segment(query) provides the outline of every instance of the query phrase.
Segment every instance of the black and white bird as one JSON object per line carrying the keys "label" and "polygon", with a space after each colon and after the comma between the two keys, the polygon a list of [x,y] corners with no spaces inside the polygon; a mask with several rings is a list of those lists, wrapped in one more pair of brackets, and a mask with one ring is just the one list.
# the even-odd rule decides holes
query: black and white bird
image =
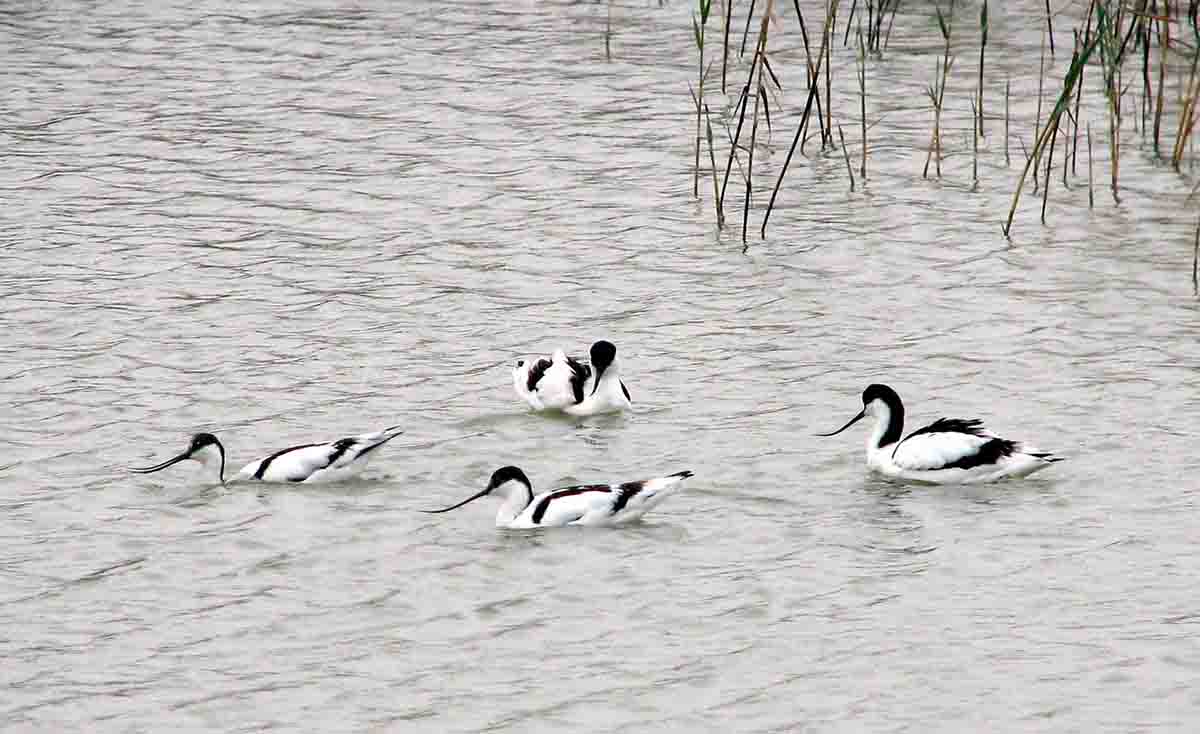
{"label": "black and white bird", "polygon": [[570,415],[583,416],[623,411],[631,407],[630,393],[620,378],[620,366],[615,346],[610,342],[602,340],[594,343],[589,350],[591,366],[567,356],[563,350],[556,350],[551,357],[518,361],[512,372],[514,388],[518,395],[536,411],[560,411]]}
{"label": "black and white bird", "polygon": [[432,514],[448,512],[489,494],[495,494],[503,499],[495,520],[497,528],[528,529],[572,525],[599,526],[616,526],[636,520],[660,503],[678,488],[679,483],[694,475],[689,471],[682,471],[662,477],[613,485],[597,484],[565,487],[534,495],[530,482],[522,470],[514,466],[506,466],[495,471],[484,489],[463,501],[444,509],[423,511]]}
{"label": "black and white bird", "polygon": [[862,393],[863,409],[842,428],[820,436],[835,436],[866,416],[875,416],[876,424],[867,442],[867,463],[870,470],[889,477],[938,484],[978,483],[1027,476],[1061,459],[1020,442],[1000,438],[982,427],[982,421],[944,418],[903,436],[905,409],[898,394],[886,385],[872,384]]}
{"label": "black and white bird", "polygon": [[248,464],[227,481],[224,476],[226,461],[224,447],[214,435],[209,433],[196,433],[184,452],[162,463],[148,467],[130,469],[138,473],[156,472],[186,460],[196,461],[207,467],[215,468],[221,483],[240,481],[287,482],[318,482],[339,481],[352,477],[365,467],[378,448],[402,433],[397,425],[378,432],[343,438],[327,443],[308,444],[287,448]]}

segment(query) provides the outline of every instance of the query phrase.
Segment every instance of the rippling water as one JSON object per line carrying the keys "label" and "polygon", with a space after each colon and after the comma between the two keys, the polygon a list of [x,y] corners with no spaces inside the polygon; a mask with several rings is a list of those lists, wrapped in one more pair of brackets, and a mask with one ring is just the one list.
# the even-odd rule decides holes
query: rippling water
{"label": "rippling water", "polygon": [[[1193,184],[1135,148],[1123,162],[1124,202],[1115,206],[1101,186],[1091,213],[1081,179],[1053,190],[1044,228],[1031,196],[1008,241],[999,233],[1017,171],[1003,163],[999,96],[991,99],[978,188],[970,180],[970,73],[951,77],[944,179],[921,180],[937,25],[924,8],[901,11],[886,55],[869,63],[870,178],[850,194],[839,152],[797,158],[764,241],[715,231],[710,201],[691,199],[689,85],[696,75],[688,6],[637,1],[612,6],[611,61],[603,52],[608,5],[589,3],[199,3],[7,3],[0,30],[3,169],[0,173],[0,509],[0,722],[10,731],[308,730],[313,731],[1186,731],[1200,713],[1195,458],[1200,320],[1190,281]],[[861,431],[816,440],[851,416],[870,381],[894,384],[916,421],[961,414],[1070,458],[1030,480],[984,487],[902,488],[865,475]],[[506,462],[523,466],[538,486],[693,469],[697,477],[642,525],[614,531],[499,534],[484,502],[441,517],[414,512],[462,498]],[[360,480],[335,486],[215,486],[191,464],[142,478],[125,470],[178,452],[197,429],[218,432],[236,465],[288,445],[401,424],[407,429]],[[528,415],[510,392],[510,362],[561,344],[580,352],[601,336],[619,344],[636,410],[621,417],[556,421]],[[1035,118],[1038,1],[994,8],[989,89],[1014,81],[1014,159]],[[780,15],[774,61],[785,87],[758,161],[755,227],[803,103],[803,56],[791,15]],[[838,111],[859,150],[851,52],[838,47]],[[1084,106],[1100,136],[1103,110],[1095,99]],[[749,68],[735,60],[733,89]]]}

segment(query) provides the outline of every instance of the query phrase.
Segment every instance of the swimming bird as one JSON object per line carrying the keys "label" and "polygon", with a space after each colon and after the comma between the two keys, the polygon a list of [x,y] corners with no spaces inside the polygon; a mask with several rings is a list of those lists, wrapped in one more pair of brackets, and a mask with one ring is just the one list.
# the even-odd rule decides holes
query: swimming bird
{"label": "swimming bird", "polygon": [[519,467],[505,466],[495,471],[484,489],[463,501],[443,509],[422,511],[432,514],[448,512],[492,493],[504,498],[495,520],[497,528],[526,529],[569,525],[610,526],[623,524],[638,519],[672,493],[681,481],[694,475],[691,471],[682,471],[662,477],[613,485],[601,484],[570,486],[534,495],[529,479]]}
{"label": "swimming bird", "polygon": [[556,350],[550,358],[518,361],[513,371],[514,387],[518,395],[537,411],[557,410],[574,416],[583,416],[622,411],[631,407],[629,391],[620,378],[620,369],[615,346],[610,342],[603,340],[594,343],[590,349],[591,367],[567,356],[563,350]]}
{"label": "swimming bird", "polygon": [[582,402],[586,396],[585,389],[593,371],[589,366],[567,356],[562,349],[557,349],[551,357],[518,361],[512,372],[514,388],[519,396],[537,411],[562,409]]}
{"label": "swimming bird", "polygon": [[867,442],[867,463],[870,470],[890,477],[939,484],[973,483],[993,481],[1010,477],[1023,477],[1045,468],[1062,459],[1022,443],[1001,438],[984,429],[981,421],[943,418],[902,437],[905,411],[898,393],[886,385],[872,384],[862,394],[863,410],[840,429],[820,436],[837,435],[867,415],[876,417],[876,425]]}
{"label": "swimming bird", "polygon": [[[348,478],[365,468],[376,449],[402,433],[397,425],[378,432],[343,438],[327,443],[307,444],[284,449],[264,458],[249,463],[227,481],[300,482],[336,481]],[[148,473],[160,471],[185,460],[194,460],[206,467],[216,467],[220,481],[225,484],[225,449],[212,433],[196,433],[184,452],[162,463],[149,467],[130,469],[135,473]]]}

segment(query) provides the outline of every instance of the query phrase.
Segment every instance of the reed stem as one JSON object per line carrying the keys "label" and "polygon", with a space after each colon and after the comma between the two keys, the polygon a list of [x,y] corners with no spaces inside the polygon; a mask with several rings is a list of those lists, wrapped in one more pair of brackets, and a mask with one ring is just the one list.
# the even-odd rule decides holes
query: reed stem
{"label": "reed stem", "polygon": [[[1189,76],[1182,101],[1183,105],[1179,115],[1179,122],[1172,157],[1172,168],[1179,172],[1188,139],[1191,135],[1194,127],[1197,103],[1200,96],[1200,37],[1200,27],[1196,29],[1197,48],[1194,53]],[[1197,16],[1192,16],[1195,24]]]}
{"label": "reed stem", "polygon": [[710,13],[712,0],[699,0],[700,21],[693,16],[693,22],[694,38],[698,48],[699,56],[699,76],[696,96],[696,134],[695,145],[693,195],[699,197],[698,185],[700,161],[701,133],[701,111],[707,109],[703,100],[706,71],[704,63],[705,37],[706,24]]}
{"label": "reed stem", "polygon": [[[1169,6],[1169,0],[1164,0],[1166,14],[1159,19],[1158,30],[1159,51],[1158,56],[1158,74],[1156,90],[1155,109],[1153,128],[1153,145],[1156,156],[1161,157],[1160,138],[1164,99],[1163,91],[1165,76],[1167,55],[1170,45]],[[1152,13],[1157,14],[1157,5],[1156,0],[1152,4]]]}
{"label": "reed stem", "polygon": [[985,50],[988,40],[988,2],[984,0],[982,4],[980,16],[981,37],[978,76],[978,99],[977,106],[978,132],[979,136],[984,136],[984,110],[983,103]]}
{"label": "reed stem", "polygon": [[727,94],[727,86],[726,82],[729,50],[729,35],[732,18],[732,8],[733,0],[724,0],[726,3],[726,10],[724,26],[723,54],[722,63],[721,90],[723,94]]}
{"label": "reed stem", "polygon": [[892,11],[888,26],[887,31],[884,37],[883,49],[886,50],[889,42],[892,28],[894,24],[896,14],[901,0],[893,0],[891,5]]}
{"label": "reed stem", "polygon": [[931,158],[935,161],[935,169],[937,178],[941,179],[941,170],[940,166],[942,158],[941,151],[940,124],[946,81],[953,62],[952,58],[946,55],[935,68],[935,81],[933,86],[927,89],[927,93],[934,107],[934,120],[931,138],[923,171],[923,178],[927,178],[928,170]]}
{"label": "reed stem", "polygon": [[[831,83],[831,64],[832,42],[831,38],[827,41],[822,41],[826,56],[824,65],[825,77],[826,122],[823,128],[823,134],[822,147],[828,146],[832,147],[832,106]],[[832,37],[836,20],[836,11],[839,0],[827,0],[827,21],[825,35]],[[828,135],[828,141],[824,136]]]}
{"label": "reed stem", "polygon": [[847,150],[841,125],[838,125],[838,130],[845,163],[850,181],[850,191],[855,192],[855,181]]}
{"label": "reed stem", "polygon": [[1115,203],[1120,204],[1119,189],[1119,171],[1121,140],[1121,113],[1120,102],[1121,98],[1120,83],[1120,71],[1119,66],[1115,73],[1115,84],[1109,96],[1110,167],[1111,177],[1110,188]]}
{"label": "reed stem", "polygon": [[[953,60],[950,53],[952,18],[954,4],[952,0],[950,7],[951,20],[947,20],[940,7],[935,4],[940,31],[944,40],[944,54],[939,66],[935,66],[935,79],[934,86],[929,88],[927,92],[930,97],[934,107],[934,124],[929,148],[923,172],[923,178],[927,178],[929,164],[931,156],[935,156],[936,160],[935,168],[937,177],[941,179],[941,151],[940,122],[944,99],[944,94],[946,83]],[[972,122],[973,129],[976,124]]]}
{"label": "reed stem", "polygon": [[1063,81],[1063,89],[1053,109],[1048,117],[1047,126],[1041,132],[1027,160],[1014,192],[1013,200],[1006,223],[1002,227],[1004,234],[1009,237],[1012,223],[1026,177],[1040,151],[1057,130],[1060,119],[1066,109],[1075,86],[1079,81],[1082,69],[1099,43],[1099,37],[1084,48],[1078,58],[1074,60]]}
{"label": "reed stem", "polygon": [[1093,166],[1092,143],[1092,138],[1090,124],[1090,119],[1086,129],[1087,134],[1088,162],[1088,189],[1089,209],[1094,208]]}
{"label": "reed stem", "polygon": [[[1076,88],[1074,111],[1072,115],[1072,138],[1070,158],[1071,170],[1071,175],[1076,175],[1076,163],[1078,155],[1079,135],[1079,127],[1078,123],[1080,118],[1079,110],[1080,106],[1083,86],[1082,80],[1084,71],[1081,70],[1080,82]],[[1081,41],[1077,29],[1073,34],[1073,49],[1072,64],[1077,59],[1081,46]],[[1065,173],[1064,175],[1064,186],[1065,184]],[[1064,166],[1066,161],[1064,157]]]}
{"label": "reed stem", "polygon": [[[1074,115],[1074,138],[1072,158],[1072,175],[1076,174],[1076,163],[1078,155],[1078,122],[1080,118],[1080,107],[1083,88],[1083,76],[1086,70],[1081,70],[1080,81],[1076,86],[1076,93]],[[1084,27],[1084,35],[1081,42],[1078,38],[1078,31],[1073,32],[1077,43],[1073,49],[1076,54],[1079,49],[1089,44],[1091,39],[1092,22],[1097,0],[1090,0]]]}
{"label": "reed stem", "polygon": [[1193,256],[1193,264],[1192,277],[1194,290],[1194,294],[1200,293],[1200,279],[1198,279],[1198,265],[1200,265],[1200,220],[1198,220],[1194,241]]}
{"label": "reed stem", "polygon": [[[812,90],[819,90],[819,83],[820,69],[823,62],[823,46],[819,55],[815,68],[810,49],[809,40],[803,15],[798,0],[794,0],[794,4],[806,53],[808,80],[810,87],[810,94],[806,106],[815,102],[816,108],[816,118],[822,129],[822,140],[825,140],[824,119],[819,91],[814,94]],[[811,118],[807,107],[802,119],[800,143],[800,149],[803,154],[807,136],[803,135]]]}
{"label": "reed stem", "polygon": [[1047,32],[1049,37],[1050,51],[1052,56],[1055,54],[1054,43],[1052,19],[1052,14],[1050,6],[1050,0],[1045,0],[1046,14]]}
{"label": "reed stem", "polygon": [[711,171],[714,190],[714,207],[716,212],[718,229],[723,229],[725,221],[720,193],[719,189],[711,120],[707,104],[704,104],[704,111],[707,133]]}
{"label": "reed stem", "polygon": [[978,108],[976,105],[976,99],[973,97],[971,101],[973,117],[972,134],[972,190],[976,190],[978,183],[978,141],[980,136],[976,125],[974,122],[978,117]]}
{"label": "reed stem", "polygon": [[607,7],[606,26],[604,37],[604,41],[606,61],[611,61],[611,55],[610,42],[612,35],[612,6],[613,0],[609,0]]}
{"label": "reed stem", "polygon": [[1004,149],[1006,166],[1011,166],[1010,149],[1010,92],[1011,80],[1007,78],[1005,89],[1005,118]]}
{"label": "reed stem", "polygon": [[1054,132],[1050,140],[1050,148],[1047,155],[1045,171],[1045,181],[1042,192],[1043,196],[1042,201],[1040,218],[1043,225],[1046,224],[1045,214],[1052,177],[1051,173],[1055,146],[1058,136],[1059,125],[1056,119],[1054,126]]}
{"label": "reed stem", "polygon": [[[1078,84],[1076,96],[1076,111],[1073,115],[1069,108],[1069,99],[1067,114],[1072,126],[1072,134],[1070,139],[1064,139],[1062,182],[1064,188],[1068,188],[1068,178],[1069,170],[1073,171],[1073,157],[1077,155],[1078,137],[1078,103],[1079,97],[1078,90],[1082,88],[1082,84]],[[1071,65],[1077,64],[1079,49],[1079,38],[1076,31],[1073,35],[1073,43]]]}
{"label": "reed stem", "polygon": [[[750,81],[753,77],[754,67],[758,58],[757,54],[753,57],[751,71],[747,83],[743,88],[738,103],[733,110],[738,116],[738,123],[735,133],[730,139],[730,152],[722,182],[720,198],[722,207],[733,162],[736,157],[739,148],[738,144],[743,126],[748,100]],[[740,107],[740,114],[737,113]]]}
{"label": "reed stem", "polygon": [[[783,180],[799,143],[812,108],[814,98],[817,93],[817,82],[820,72],[820,59],[824,58],[824,48],[818,56],[818,64],[809,88],[809,92],[802,118],[787,154],[774,188],[764,216],[760,231],[761,235],[765,237],[766,227]],[[823,44],[827,42],[830,34],[829,27],[833,17],[827,14],[825,21],[825,27],[822,34]],[[835,4],[838,0],[832,0]]]}
{"label": "reed stem", "polygon": [[766,53],[770,17],[773,11],[774,0],[768,0],[762,17],[758,39],[756,44],[755,55],[759,62],[757,66],[757,79],[754,74],[754,64],[747,82],[748,91],[751,84],[755,85],[755,102],[748,155],[743,215],[742,240],[745,246],[747,242],[748,220],[752,196],[752,182],[754,153],[756,148],[760,101],[766,101],[766,92],[762,78],[763,70],[767,66]]}
{"label": "reed stem", "polygon": [[747,17],[740,49],[739,56],[744,56],[746,46],[748,39],[748,34],[753,18],[756,0],[751,0],[750,7]]}
{"label": "reed stem", "polygon": [[[1040,138],[1042,130],[1041,124],[1045,68],[1046,34],[1041,34],[1041,49],[1039,71],[1037,105],[1037,111],[1035,121],[1035,133],[1034,138],[1036,142]],[[1035,192],[1039,189],[1038,168],[1037,163],[1040,163],[1040,154],[1038,146],[1035,143],[1033,154],[1038,157],[1033,168],[1033,174],[1034,188]]]}
{"label": "reed stem", "polygon": [[858,33],[859,59],[859,72],[858,76],[860,97],[860,107],[862,142],[860,174],[865,183],[867,176],[867,129],[865,96],[866,74],[866,49],[864,45],[861,28]]}

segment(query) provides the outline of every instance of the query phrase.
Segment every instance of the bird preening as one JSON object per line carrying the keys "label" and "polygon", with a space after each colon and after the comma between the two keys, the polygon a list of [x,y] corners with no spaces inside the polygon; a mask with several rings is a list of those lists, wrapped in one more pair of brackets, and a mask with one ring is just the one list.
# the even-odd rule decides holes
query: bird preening
{"label": "bird preening", "polygon": [[621,367],[616,348],[611,342],[603,340],[593,343],[589,351],[590,366],[566,355],[562,349],[555,350],[550,357],[519,360],[512,371],[514,390],[534,411],[556,411],[575,416],[585,416],[624,411],[631,407],[630,393],[621,378]]}

